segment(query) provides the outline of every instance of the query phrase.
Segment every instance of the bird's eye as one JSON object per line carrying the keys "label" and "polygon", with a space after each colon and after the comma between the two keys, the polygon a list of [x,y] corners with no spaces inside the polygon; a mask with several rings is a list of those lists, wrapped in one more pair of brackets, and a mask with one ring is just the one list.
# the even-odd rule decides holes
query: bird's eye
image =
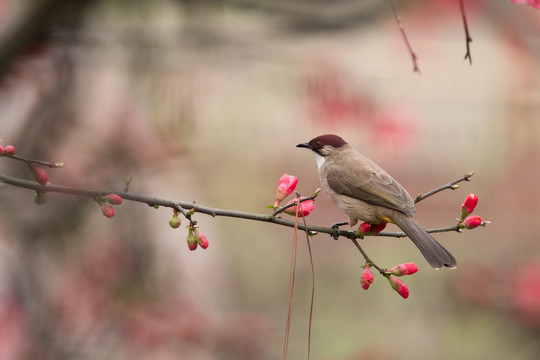
{"label": "bird's eye", "polygon": [[319,140],[318,142],[317,140],[316,145],[318,148],[322,147],[322,144]]}

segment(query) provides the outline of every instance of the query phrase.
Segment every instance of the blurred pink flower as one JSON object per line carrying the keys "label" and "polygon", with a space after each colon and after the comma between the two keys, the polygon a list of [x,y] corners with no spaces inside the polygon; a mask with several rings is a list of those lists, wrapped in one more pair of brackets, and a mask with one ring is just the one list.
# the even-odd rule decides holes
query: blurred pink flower
{"label": "blurred pink flower", "polygon": [[523,265],[516,271],[513,284],[512,285],[512,295],[510,298],[511,303],[519,320],[528,325],[540,326],[540,261],[538,261]]}
{"label": "blurred pink flower", "polygon": [[512,3],[517,4],[527,4],[532,7],[536,9],[540,9],[540,0],[511,0]]}
{"label": "blurred pink flower", "polygon": [[[298,211],[298,215],[299,217],[303,217],[308,215],[313,211],[315,207],[314,202],[313,200],[307,200],[300,203],[300,208]],[[296,217],[297,207],[299,205],[295,205],[291,207],[284,210],[285,213]],[[297,197],[286,204],[288,205],[298,202],[298,201]],[[300,200],[305,199],[307,198],[305,197],[301,197]]]}

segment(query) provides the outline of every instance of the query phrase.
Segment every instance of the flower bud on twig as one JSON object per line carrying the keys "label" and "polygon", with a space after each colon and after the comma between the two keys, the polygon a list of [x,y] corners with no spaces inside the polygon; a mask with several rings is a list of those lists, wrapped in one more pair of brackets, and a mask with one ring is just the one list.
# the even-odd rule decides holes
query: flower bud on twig
{"label": "flower bud on twig", "polygon": [[[299,217],[303,217],[308,215],[313,211],[315,207],[314,202],[313,200],[307,200],[302,202],[297,205],[295,205],[284,210],[285,213],[294,216],[296,216],[297,208],[299,205],[298,215]],[[298,203],[299,199],[295,198],[287,203],[287,205],[289,205],[293,203]],[[301,197],[300,200],[306,199],[306,197]]]}
{"label": "flower bud on twig", "polygon": [[461,207],[461,213],[460,222],[464,222],[463,221],[467,216],[473,212],[478,202],[478,197],[474,194],[469,194],[465,200]]}
{"label": "flower bud on twig", "polygon": [[473,229],[479,226],[483,225],[482,219],[478,216],[471,216],[467,217],[462,225],[462,228],[471,229]]}
{"label": "flower bud on twig", "polygon": [[114,217],[115,213],[114,209],[110,205],[106,204],[103,204],[101,208],[103,215],[109,218],[110,218]]}
{"label": "flower bud on twig", "polygon": [[122,204],[122,199],[119,195],[112,193],[103,197],[104,200],[110,204],[114,205],[118,205]]}
{"label": "flower bud on twig", "polygon": [[372,283],[373,283],[374,277],[369,265],[367,264],[366,264],[360,281],[361,285],[361,287],[365,290],[367,290]]}
{"label": "flower bud on twig", "polygon": [[32,171],[34,175],[34,179],[41,185],[46,185],[48,181],[48,176],[44,169],[37,167],[33,166]]}
{"label": "flower bud on twig", "polygon": [[205,249],[208,248],[209,244],[209,242],[206,236],[197,230],[195,230],[196,238],[197,243],[199,244],[201,248]]}
{"label": "flower bud on twig", "polygon": [[192,251],[196,250],[197,246],[197,240],[195,236],[191,227],[190,226],[188,234],[187,239],[188,248]]}
{"label": "flower bud on twig", "polygon": [[15,147],[13,145],[9,145],[5,147],[3,151],[3,154],[7,156],[11,156],[15,154]]}
{"label": "flower bud on twig", "polygon": [[181,221],[176,213],[175,212],[169,222],[169,226],[174,229],[178,228],[181,224]]}
{"label": "flower bud on twig", "polygon": [[417,265],[413,262],[409,262],[409,263],[400,264],[395,266],[390,269],[386,270],[386,273],[393,274],[391,275],[399,276],[410,275],[415,273],[419,270],[418,269]]}
{"label": "flower bud on twig", "polygon": [[393,276],[388,276],[388,281],[389,279],[390,284],[395,291],[405,299],[407,299],[409,295],[409,291],[407,287],[403,281]]}
{"label": "flower bud on twig", "polygon": [[286,174],[283,174],[278,183],[278,187],[276,193],[276,197],[274,207],[278,207],[280,202],[282,201],[289,195],[294,191],[298,182],[298,178],[294,176]]}

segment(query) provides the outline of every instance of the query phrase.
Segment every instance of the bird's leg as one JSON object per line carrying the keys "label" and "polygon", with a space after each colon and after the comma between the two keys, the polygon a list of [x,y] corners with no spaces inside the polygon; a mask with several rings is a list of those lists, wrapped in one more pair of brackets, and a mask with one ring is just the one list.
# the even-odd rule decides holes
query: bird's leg
{"label": "bird's leg", "polygon": [[339,236],[340,236],[341,232],[339,228],[341,226],[349,224],[348,220],[343,222],[339,222],[335,223],[330,227],[335,230],[336,230],[336,233],[330,236],[332,237],[336,240],[338,240]]}

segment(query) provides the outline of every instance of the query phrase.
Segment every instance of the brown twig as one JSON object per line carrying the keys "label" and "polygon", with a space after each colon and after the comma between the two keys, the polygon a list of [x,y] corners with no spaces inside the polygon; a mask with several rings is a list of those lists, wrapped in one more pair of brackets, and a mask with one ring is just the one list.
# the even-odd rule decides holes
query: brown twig
{"label": "brown twig", "polygon": [[406,45],[412,59],[413,65],[413,71],[416,72],[420,73],[420,70],[418,64],[418,58],[415,52],[414,52],[410,43],[407,36],[401,20],[398,14],[393,0],[390,0],[391,7],[396,21],[404,41]]}
{"label": "brown twig", "polygon": [[470,178],[474,175],[474,171],[471,171],[460,178],[440,187],[428,192],[425,194],[420,194],[415,198],[414,202],[417,203],[441,191],[448,189],[455,190],[459,188],[458,183],[465,181],[470,181]]}
{"label": "brown twig", "polygon": [[472,59],[470,49],[470,43],[473,41],[471,36],[470,35],[467,21],[465,8],[464,1],[465,0],[459,0],[461,13],[464,27],[466,40],[466,53],[464,59],[468,59],[471,66],[472,64]]}
{"label": "brown twig", "polygon": [[[197,223],[190,217],[196,213],[200,213],[216,217],[220,216],[265,222],[293,228],[297,226],[299,230],[308,231],[311,235],[319,233],[323,233],[331,235],[342,236],[351,239],[363,237],[354,231],[343,231],[335,228],[312,225],[305,225],[301,223],[295,225],[295,222],[276,217],[271,214],[269,215],[245,212],[236,210],[215,208],[200,205],[193,202],[177,201],[133,194],[120,191],[112,191],[108,190],[104,191],[90,190],[72,187],[51,184],[45,185],[41,185],[36,182],[13,177],[4,174],[0,174],[0,182],[14,186],[29,189],[38,192],[50,192],[87,197],[93,199],[113,193],[126,200],[143,203],[153,207],[158,206],[167,207],[179,211],[193,223]],[[440,191],[450,188],[455,189],[455,184],[463,181],[467,181],[472,176],[472,172],[452,182],[416,198],[420,201]],[[407,236],[403,233],[382,232],[374,235],[400,238]],[[455,226],[445,228],[429,229],[426,231],[431,232],[456,231]]]}

